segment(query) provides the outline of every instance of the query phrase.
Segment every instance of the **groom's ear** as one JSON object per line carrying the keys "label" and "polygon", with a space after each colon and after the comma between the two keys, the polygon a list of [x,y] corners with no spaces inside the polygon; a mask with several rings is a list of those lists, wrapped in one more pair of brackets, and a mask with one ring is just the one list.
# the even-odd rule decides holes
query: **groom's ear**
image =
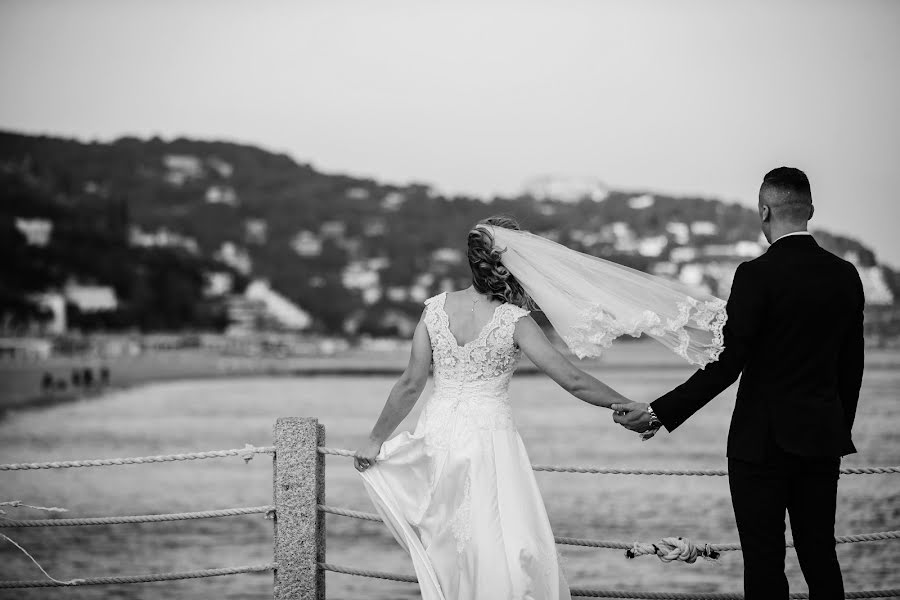
{"label": "groom's ear", "polygon": [[761,204],[759,208],[759,212],[762,222],[768,222],[771,217],[771,210],[769,206],[765,204]]}

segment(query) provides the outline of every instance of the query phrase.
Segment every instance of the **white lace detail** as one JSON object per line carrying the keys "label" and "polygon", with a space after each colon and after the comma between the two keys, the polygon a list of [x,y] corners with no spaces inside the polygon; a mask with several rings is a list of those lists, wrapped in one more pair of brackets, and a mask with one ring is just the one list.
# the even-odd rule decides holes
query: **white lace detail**
{"label": "white lace detail", "polygon": [[[615,339],[624,335],[635,337],[645,334],[660,337],[673,337],[677,342],[674,352],[689,362],[702,367],[718,359],[724,348],[723,328],[727,320],[725,300],[699,301],[692,297],[686,297],[685,301],[678,305],[679,313],[678,317],[663,321],[659,315],[649,310],[630,323],[621,323],[599,305],[591,306],[579,315],[578,324],[572,327],[574,333],[563,339],[579,358],[598,355],[602,349],[609,348]],[[692,338],[687,330],[710,332],[710,343],[691,347]]]}
{"label": "white lace detail", "polygon": [[521,356],[521,351],[514,342],[515,323],[530,312],[514,305],[504,304],[496,308],[491,318],[476,338],[463,345],[459,345],[449,328],[449,318],[444,309],[445,293],[426,300],[425,324],[430,335],[433,355],[435,390],[421,416],[417,432],[424,434],[427,446],[431,449],[446,450],[464,441],[465,437],[474,431],[515,430],[508,395],[509,382]]}
{"label": "white lace detail", "polygon": [[472,536],[471,519],[471,479],[467,477],[463,494],[463,499],[455,512],[451,522],[451,529],[456,541],[456,548],[458,553],[462,553],[465,549],[466,544],[470,541]]}

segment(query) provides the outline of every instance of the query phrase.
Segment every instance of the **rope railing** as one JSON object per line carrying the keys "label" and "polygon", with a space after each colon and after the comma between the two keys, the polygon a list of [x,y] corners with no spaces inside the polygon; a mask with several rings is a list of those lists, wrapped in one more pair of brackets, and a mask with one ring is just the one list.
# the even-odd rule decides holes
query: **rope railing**
{"label": "rope railing", "polygon": [[250,565],[180,572],[170,572],[164,573],[75,579],[67,581],[41,580],[0,581],[0,589],[13,589],[47,587],[64,587],[94,585],[125,584],[179,580],[201,578],[270,571],[277,567],[273,562],[265,564]]}
{"label": "rope railing", "polygon": [[[627,590],[605,590],[588,588],[573,587],[569,590],[573,597],[585,597],[646,600],[743,600],[744,595],[737,593],[689,593],[651,592]],[[342,574],[410,583],[418,583],[417,578],[413,575],[360,569],[327,563],[319,563],[319,567],[323,570]],[[845,599],[882,598],[900,597],[900,589],[888,589],[851,592],[845,594]],[[790,599],[809,599],[809,593],[790,593]]]}
{"label": "rope railing", "polygon": [[[154,456],[31,463],[22,463],[0,464],[0,471],[50,469],[124,465],[182,461],[239,456],[248,462],[257,454],[275,454],[274,446],[258,447],[247,444],[245,448]],[[534,471],[588,474],[678,476],[727,476],[727,471],[719,469],[649,469],[596,467],[534,464]],[[862,467],[848,467],[839,469],[841,474],[851,475],[894,474],[900,473],[900,466]],[[352,457],[356,454],[351,450],[339,448],[319,447],[321,454]]]}
{"label": "rope railing", "polygon": [[[536,471],[587,474],[634,475],[680,476],[727,476],[727,471],[719,469],[656,469],[614,468],[535,464],[531,467]],[[886,466],[880,467],[866,466],[864,467],[855,467],[841,468],[839,473],[847,475],[882,474],[895,474],[900,473],[900,466]],[[325,455],[332,455],[352,458],[355,454],[352,450],[327,447],[320,447],[319,452]]]}
{"label": "rope railing", "polygon": [[[665,561],[694,562],[698,557],[714,559],[722,552],[741,550],[740,544],[697,544],[686,538],[664,538],[654,544],[567,537],[555,537],[556,544],[626,550],[627,558],[654,555]],[[160,514],[61,519],[43,519],[15,520],[0,516],[0,528],[79,526],[174,521],[255,514],[275,515],[275,506],[268,505],[206,511]],[[248,462],[258,454],[275,454],[274,446],[258,447],[246,443],[244,448],[152,456],[64,461],[0,464],[0,471],[54,469],[173,462],[237,456]],[[0,581],[0,589],[138,583],[209,577],[276,570],[275,563],[168,573],[88,578],[59,581],[47,575],[48,580],[19,581]],[[644,469],[534,464],[534,471],[592,474],[674,476],[727,476],[727,471],[718,469]],[[742,594],[675,593],[572,588],[572,596],[584,597],[673,600],[735,600],[743,598]],[[338,573],[416,583],[415,576],[357,569],[325,563],[318,563],[321,569]],[[900,530],[835,537],[837,544],[900,539]],[[378,514],[319,504],[318,511],[336,515],[378,522],[383,521]],[[841,468],[841,475],[900,474],[900,466]],[[900,597],[900,590],[870,590],[846,593],[846,598],[877,598]],[[355,453],[350,449],[319,447],[318,453],[352,458]],[[791,598],[808,598],[808,594],[792,593]],[[11,506],[27,506],[17,501],[2,503]],[[787,541],[785,547],[793,547],[793,541]],[[51,508],[47,511],[60,511],[64,509]]]}
{"label": "rope railing", "polygon": [[257,447],[247,443],[244,448],[212,451],[153,456],[67,461],[60,461],[37,463],[22,463],[0,464],[0,471],[52,469],[126,465],[197,460],[213,458],[221,458],[235,456],[241,457],[245,462],[249,462],[256,454],[274,454],[274,447]]}
{"label": "rope railing", "polygon": [[[656,555],[663,559],[677,555],[678,560],[691,562],[698,557],[715,558],[718,553],[741,550],[741,545],[737,543],[709,544],[697,544],[686,538],[665,538],[655,543],[615,541],[556,536],[556,544],[598,548],[626,550],[629,558],[650,555]],[[835,537],[835,543],[840,544],[881,541],[900,539],[900,531],[887,531]],[[384,521],[378,514],[319,504],[318,509],[324,513],[376,522]],[[794,540],[787,540],[785,548],[794,548]]]}
{"label": "rope railing", "polygon": [[119,524],[176,521],[257,514],[274,515],[275,507],[271,505],[245,507],[195,512],[188,512],[164,514],[83,518],[14,520],[10,519],[0,518],[0,528],[47,527],[74,526],[85,526]]}

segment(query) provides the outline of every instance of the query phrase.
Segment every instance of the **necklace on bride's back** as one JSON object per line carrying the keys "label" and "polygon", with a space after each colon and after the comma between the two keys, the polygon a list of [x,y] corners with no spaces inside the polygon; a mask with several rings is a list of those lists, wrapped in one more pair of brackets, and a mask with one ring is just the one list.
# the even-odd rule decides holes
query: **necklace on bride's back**
{"label": "necklace on bride's back", "polygon": [[475,295],[474,299],[472,301],[472,306],[470,312],[474,314],[477,303],[481,300],[481,298],[477,291],[474,290],[474,288],[468,288],[472,290]]}

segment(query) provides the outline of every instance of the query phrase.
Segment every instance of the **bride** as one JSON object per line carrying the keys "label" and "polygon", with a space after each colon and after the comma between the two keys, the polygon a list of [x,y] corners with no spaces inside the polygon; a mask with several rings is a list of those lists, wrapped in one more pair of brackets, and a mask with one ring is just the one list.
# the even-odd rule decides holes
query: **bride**
{"label": "bride", "polygon": [[[468,255],[473,284],[465,289],[428,298],[413,337],[409,364],[392,391],[365,445],[356,452],[355,464],[380,515],[396,539],[410,553],[424,600],[493,599],[551,600],[570,599],[568,586],[559,565],[554,539],[531,464],[512,417],[508,385],[522,355],[578,399],[604,409],[627,399],[611,388],[574,365],[552,345],[529,314],[540,307],[568,347],[579,357],[596,356],[618,336],[649,334],[687,360],[701,366],[719,357],[725,318],[724,303],[674,284],[564,247],[521,230],[515,220],[507,217],[492,217],[477,224],[468,234]],[[413,433],[404,432],[387,439],[415,405],[424,387],[433,364],[434,388]]]}

